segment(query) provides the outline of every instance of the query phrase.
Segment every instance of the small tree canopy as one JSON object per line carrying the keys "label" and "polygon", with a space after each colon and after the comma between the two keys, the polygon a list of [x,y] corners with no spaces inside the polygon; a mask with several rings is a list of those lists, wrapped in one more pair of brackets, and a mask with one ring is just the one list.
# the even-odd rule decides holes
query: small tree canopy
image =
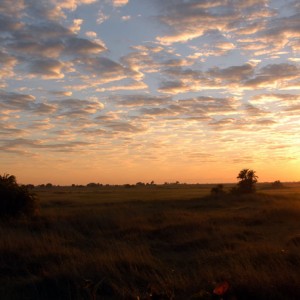
{"label": "small tree canopy", "polygon": [[4,174],[2,177],[0,174],[0,217],[8,216],[12,216],[16,217],[22,214],[29,216],[33,216],[36,211],[37,207],[37,200],[34,194],[30,192],[28,188],[24,185],[17,185],[16,177],[12,175]]}
{"label": "small tree canopy", "polygon": [[253,170],[248,169],[244,169],[240,171],[237,177],[237,179],[241,179],[240,180],[238,183],[237,191],[241,193],[254,193],[256,190],[255,183],[256,185],[257,181],[258,176],[254,173],[257,173]]}

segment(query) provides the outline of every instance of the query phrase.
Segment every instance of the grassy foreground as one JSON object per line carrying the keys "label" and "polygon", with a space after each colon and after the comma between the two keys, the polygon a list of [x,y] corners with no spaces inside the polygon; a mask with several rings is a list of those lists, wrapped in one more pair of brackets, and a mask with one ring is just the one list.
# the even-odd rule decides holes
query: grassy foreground
{"label": "grassy foreground", "polygon": [[[35,190],[40,199],[40,215],[33,220],[2,221],[0,225],[0,299],[75,299],[213,299],[213,289],[219,283],[226,281],[230,284],[228,299],[300,299],[300,185],[294,184],[285,189],[271,191],[262,186],[256,195],[209,197],[210,186],[196,185],[152,186],[138,187],[58,188]],[[154,294],[161,294],[161,298],[155,298]]]}

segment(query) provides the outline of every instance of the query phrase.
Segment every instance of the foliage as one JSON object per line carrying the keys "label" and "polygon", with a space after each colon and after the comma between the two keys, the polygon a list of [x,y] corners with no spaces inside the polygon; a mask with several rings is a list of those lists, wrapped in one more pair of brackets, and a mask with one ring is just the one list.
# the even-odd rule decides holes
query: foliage
{"label": "foliage", "polygon": [[27,186],[22,185],[18,185],[17,180],[16,182],[16,177],[12,175],[4,174],[2,177],[0,174],[0,217],[9,216],[19,216],[22,214],[29,216],[33,216],[36,211],[37,207],[37,200],[34,194],[30,192]]}
{"label": "foliage", "polygon": [[85,186],[90,187],[95,187],[93,188],[98,187],[102,186],[103,185],[99,183],[89,182],[91,183],[89,183]]}
{"label": "foliage", "polygon": [[255,174],[256,172],[252,170],[248,169],[244,169],[240,171],[237,177],[237,179],[241,179],[240,180],[237,185],[237,188],[232,190],[234,191],[232,192],[243,193],[254,193],[256,190],[255,183],[256,185],[258,176]]}
{"label": "foliage", "polygon": [[211,191],[211,195],[215,197],[216,198],[217,198],[222,195],[226,193],[225,192],[223,188],[224,187],[223,184],[218,184],[217,186],[212,188]]}
{"label": "foliage", "polygon": [[280,180],[277,180],[272,183],[272,187],[278,189],[279,188],[283,188],[284,187],[282,183],[281,184]]}

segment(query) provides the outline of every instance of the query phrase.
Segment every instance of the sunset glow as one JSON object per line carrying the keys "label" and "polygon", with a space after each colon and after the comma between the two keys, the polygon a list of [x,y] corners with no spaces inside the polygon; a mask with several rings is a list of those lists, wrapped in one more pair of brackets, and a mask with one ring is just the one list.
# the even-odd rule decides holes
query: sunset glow
{"label": "sunset glow", "polygon": [[118,184],[154,181],[158,183],[169,182],[207,183],[234,182],[239,171],[244,168],[255,169],[260,181],[300,181],[300,2],[296,0],[242,0],[61,0],[1,0],[0,5],[0,156],[1,172],[16,175],[19,182],[38,184],[50,182],[61,185],[94,182]]}

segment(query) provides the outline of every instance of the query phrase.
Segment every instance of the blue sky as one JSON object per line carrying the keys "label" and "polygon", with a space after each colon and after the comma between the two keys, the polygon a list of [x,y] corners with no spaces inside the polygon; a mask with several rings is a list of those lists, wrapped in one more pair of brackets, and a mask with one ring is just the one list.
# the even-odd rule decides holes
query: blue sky
{"label": "blue sky", "polygon": [[102,0],[44,0],[1,0],[0,7],[0,162],[3,172],[16,175],[22,182],[42,183],[50,181],[56,184],[86,183],[92,181],[107,183],[133,183],[139,181],[223,182],[234,181],[239,170],[246,167],[256,169],[261,181],[284,180],[299,180],[300,168],[299,150],[300,76],[300,1],[232,0]]}

